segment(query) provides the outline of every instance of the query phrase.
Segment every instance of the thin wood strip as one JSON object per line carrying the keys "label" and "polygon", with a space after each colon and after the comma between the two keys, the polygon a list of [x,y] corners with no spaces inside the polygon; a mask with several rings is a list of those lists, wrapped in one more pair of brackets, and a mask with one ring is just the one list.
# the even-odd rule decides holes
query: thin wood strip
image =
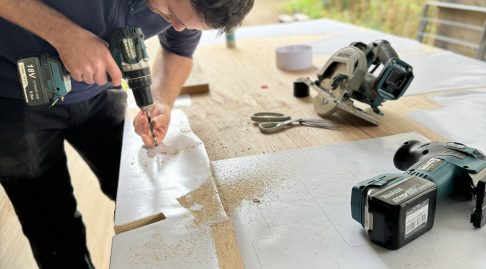
{"label": "thin wood strip", "polygon": [[114,228],[115,234],[123,233],[124,232],[138,228],[157,222],[166,219],[165,215],[161,212],[146,217],[123,224],[119,225],[115,225]]}

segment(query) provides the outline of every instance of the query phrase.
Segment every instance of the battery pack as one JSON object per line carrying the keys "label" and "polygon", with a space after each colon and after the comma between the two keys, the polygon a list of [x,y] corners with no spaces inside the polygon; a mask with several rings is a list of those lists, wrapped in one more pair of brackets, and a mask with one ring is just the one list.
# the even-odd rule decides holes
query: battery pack
{"label": "battery pack", "polygon": [[370,240],[389,249],[398,249],[421,235],[433,227],[436,205],[436,199],[437,193],[436,184],[423,178],[416,176],[409,176],[398,182],[375,192],[368,197],[367,206],[368,222],[368,233]]}
{"label": "battery pack", "polygon": [[43,73],[42,66],[38,57],[27,57],[29,58],[24,58],[18,61],[17,64],[26,104],[30,106],[48,105],[50,103],[50,99],[49,94],[47,89],[46,80]]}

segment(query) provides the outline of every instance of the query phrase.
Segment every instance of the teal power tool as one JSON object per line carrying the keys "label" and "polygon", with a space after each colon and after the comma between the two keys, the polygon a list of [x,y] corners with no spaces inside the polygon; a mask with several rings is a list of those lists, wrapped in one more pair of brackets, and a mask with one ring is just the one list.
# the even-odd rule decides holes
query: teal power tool
{"label": "teal power tool", "polygon": [[[151,75],[148,55],[144,41],[144,35],[141,29],[136,27],[116,28],[111,36],[109,48],[114,58],[129,86],[132,90],[137,106],[146,114],[155,146],[157,146],[157,141],[154,132],[152,119],[150,113],[153,103],[151,89]],[[31,57],[19,59],[17,63],[21,82],[26,102],[29,106],[53,106],[64,98],[71,90],[71,81],[69,75],[60,61],[45,54],[39,57]]]}
{"label": "teal power tool", "polygon": [[486,178],[486,156],[480,151],[455,142],[439,142],[421,143],[415,139],[404,143],[396,152],[394,158],[394,163],[397,168],[406,172],[399,174],[383,174],[362,182],[353,187],[351,198],[351,209],[352,217],[364,227],[371,241],[392,250],[400,248],[432,228],[434,221],[436,204],[440,199],[452,195],[469,200],[476,196],[476,207],[473,212],[470,219],[474,227],[482,227],[485,223],[483,212],[486,208],[484,201]]}
{"label": "teal power tool", "polygon": [[[299,97],[309,96],[309,88],[313,89],[318,93],[313,99],[314,108],[321,117],[328,117],[338,110],[343,110],[376,125],[380,125],[380,118],[383,114],[378,107],[388,100],[397,100],[403,95],[414,78],[413,69],[409,64],[399,58],[396,52],[388,41],[380,40],[367,44],[360,42],[355,42],[341,49],[332,55],[317,75],[317,80],[312,80],[308,78],[299,78],[294,83],[294,96]],[[371,106],[372,111],[366,111],[354,105],[355,100]],[[373,74],[381,67],[382,69],[378,75]]]}
{"label": "teal power tool", "polygon": [[151,74],[149,62],[149,58],[144,41],[144,35],[141,28],[129,27],[117,29],[112,33],[109,46],[112,54],[129,86],[132,90],[137,105],[145,114],[148,120],[150,132],[155,146],[159,146],[154,133],[154,129],[150,111],[153,105],[153,100],[151,90]]}

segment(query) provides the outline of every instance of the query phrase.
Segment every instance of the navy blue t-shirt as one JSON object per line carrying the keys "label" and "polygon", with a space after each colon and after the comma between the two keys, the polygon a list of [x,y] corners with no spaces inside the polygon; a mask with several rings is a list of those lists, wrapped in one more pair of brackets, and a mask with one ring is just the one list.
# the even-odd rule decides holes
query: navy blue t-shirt
{"label": "navy blue t-shirt", "polygon": [[[165,21],[161,16],[149,10],[145,0],[42,0],[46,4],[55,9],[82,27],[97,35],[108,43],[111,32],[116,28],[130,26],[141,27],[147,39],[157,34],[161,44],[165,49],[181,56],[192,57],[201,36],[201,31],[187,29],[181,32],[175,31],[169,22]],[[20,27],[0,18],[0,97],[23,99],[23,93],[19,79],[16,62],[20,58],[32,56],[39,56],[46,53],[57,57],[57,51],[44,40]],[[96,95],[103,90],[111,87],[110,83],[101,87],[95,84],[90,85],[72,80],[72,92],[66,96],[63,103],[67,104],[86,100]]]}

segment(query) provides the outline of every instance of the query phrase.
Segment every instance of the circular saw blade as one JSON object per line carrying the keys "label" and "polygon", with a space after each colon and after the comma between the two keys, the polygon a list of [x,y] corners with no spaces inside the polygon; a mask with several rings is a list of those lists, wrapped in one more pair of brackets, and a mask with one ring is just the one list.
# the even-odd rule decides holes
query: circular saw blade
{"label": "circular saw blade", "polygon": [[318,95],[313,98],[313,104],[316,111],[320,116],[324,117],[328,116],[332,114],[338,109],[337,104],[334,99],[330,97],[327,93],[319,93]]}
{"label": "circular saw blade", "polygon": [[346,64],[336,64],[329,67],[331,70],[324,72],[329,75],[320,81],[319,88],[322,89],[313,99],[313,104],[316,111],[319,115],[324,117],[332,114],[338,109],[337,104],[346,100],[346,91],[342,82],[337,87],[333,88],[331,84],[332,84],[333,78],[341,74],[346,75]]}

